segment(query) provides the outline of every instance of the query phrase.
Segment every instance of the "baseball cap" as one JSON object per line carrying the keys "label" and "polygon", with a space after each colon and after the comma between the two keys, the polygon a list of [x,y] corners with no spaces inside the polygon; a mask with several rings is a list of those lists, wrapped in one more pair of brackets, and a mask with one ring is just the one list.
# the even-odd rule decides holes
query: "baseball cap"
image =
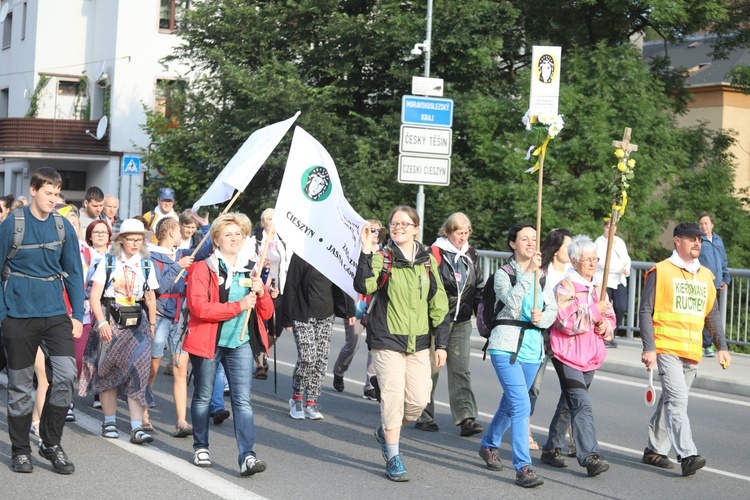
{"label": "baseball cap", "polygon": [[690,222],[684,222],[679,224],[674,228],[673,235],[675,237],[687,237],[691,236],[702,235],[701,229],[700,231],[698,224]]}
{"label": "baseball cap", "polygon": [[160,188],[158,192],[158,198],[162,200],[174,200],[175,196],[175,191],[171,188],[166,187],[164,188]]}

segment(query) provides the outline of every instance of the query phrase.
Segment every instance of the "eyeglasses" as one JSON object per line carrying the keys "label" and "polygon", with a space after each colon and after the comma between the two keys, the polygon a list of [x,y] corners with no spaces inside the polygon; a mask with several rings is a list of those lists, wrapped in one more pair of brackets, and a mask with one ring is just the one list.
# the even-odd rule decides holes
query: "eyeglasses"
{"label": "eyeglasses", "polygon": [[410,226],[412,226],[416,227],[417,225],[412,223],[406,222],[393,222],[389,223],[389,228],[400,228],[404,229]]}
{"label": "eyeglasses", "polygon": [[142,244],[144,241],[144,239],[142,238],[124,238],[125,241],[131,244]]}
{"label": "eyeglasses", "polygon": [[577,259],[577,262],[584,264],[596,264],[601,260],[598,258],[586,258],[584,259]]}
{"label": "eyeglasses", "polygon": [[371,227],[370,230],[371,233],[381,233],[383,230],[383,228],[377,228]]}
{"label": "eyeglasses", "polygon": [[94,231],[90,234],[97,236],[107,236],[110,234],[106,231]]}

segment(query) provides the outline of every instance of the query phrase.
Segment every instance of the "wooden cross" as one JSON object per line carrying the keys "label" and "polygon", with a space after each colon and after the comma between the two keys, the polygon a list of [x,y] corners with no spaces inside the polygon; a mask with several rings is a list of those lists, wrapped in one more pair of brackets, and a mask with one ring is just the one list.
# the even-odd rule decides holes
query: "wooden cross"
{"label": "wooden cross", "polygon": [[624,131],[623,138],[621,142],[616,140],[612,142],[613,147],[623,149],[627,158],[631,153],[638,150],[638,146],[635,144],[630,142],[631,136],[631,128],[626,127]]}

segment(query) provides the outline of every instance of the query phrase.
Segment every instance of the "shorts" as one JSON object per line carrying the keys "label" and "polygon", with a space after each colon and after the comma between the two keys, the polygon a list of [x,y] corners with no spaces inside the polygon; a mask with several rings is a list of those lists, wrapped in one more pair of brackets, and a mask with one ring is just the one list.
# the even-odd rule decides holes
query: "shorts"
{"label": "shorts", "polygon": [[[179,338],[179,333],[178,328],[180,324],[179,322],[176,323],[169,319],[163,316],[157,315],[155,330],[151,346],[151,359],[159,359],[163,358],[165,346],[169,347],[169,355],[173,355],[178,348],[177,345]],[[182,353],[181,348],[177,354]]]}

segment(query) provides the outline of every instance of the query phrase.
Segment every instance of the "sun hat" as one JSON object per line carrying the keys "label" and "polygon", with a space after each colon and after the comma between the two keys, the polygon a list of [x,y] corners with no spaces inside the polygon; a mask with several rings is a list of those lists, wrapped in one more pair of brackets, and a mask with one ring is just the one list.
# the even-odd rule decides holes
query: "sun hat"
{"label": "sun hat", "polygon": [[129,234],[142,234],[145,241],[149,241],[153,238],[154,234],[153,232],[145,230],[144,226],[142,222],[136,219],[127,219],[122,222],[119,232],[112,234],[112,241],[122,235]]}

